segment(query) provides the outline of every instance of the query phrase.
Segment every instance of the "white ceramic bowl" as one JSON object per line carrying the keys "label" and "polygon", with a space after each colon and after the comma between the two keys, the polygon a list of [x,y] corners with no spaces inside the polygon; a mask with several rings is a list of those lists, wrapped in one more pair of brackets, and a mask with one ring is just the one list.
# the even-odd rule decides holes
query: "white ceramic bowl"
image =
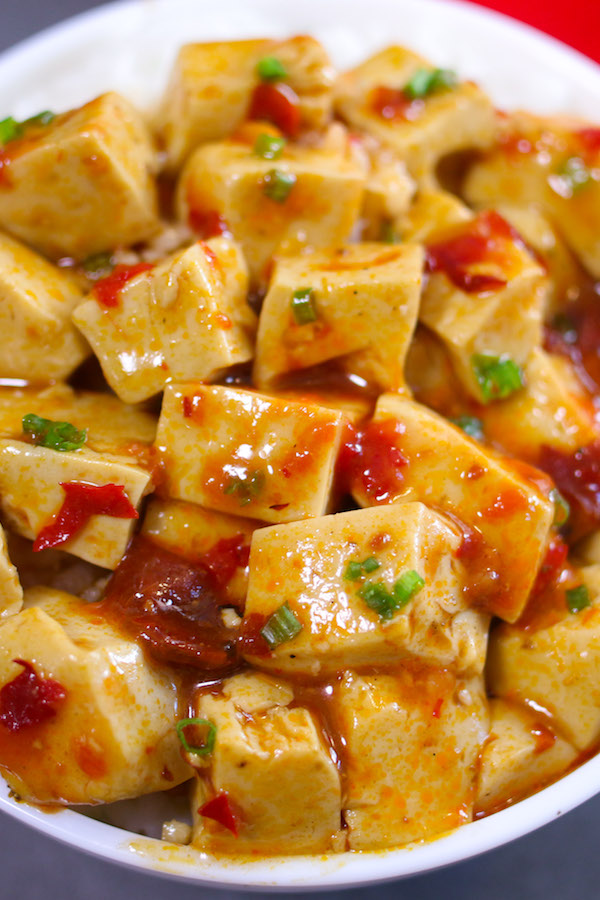
{"label": "white ceramic bowl", "polygon": [[[110,88],[120,91],[145,108],[159,96],[177,46],[191,40],[311,33],[323,41],[340,67],[350,65],[386,43],[400,42],[480,83],[502,108],[524,107],[540,112],[571,112],[595,119],[600,108],[600,69],[593,63],[559,43],[509,19],[471,5],[445,0],[224,0],[135,0],[109,5],[74,18],[24,42],[0,58],[1,114],[22,118],[46,108],[61,110],[79,104]],[[155,828],[161,812],[144,800],[138,807],[119,803],[112,815],[119,828],[69,810],[50,815],[10,800],[5,785],[0,786],[0,809],[50,836],[111,861],[199,883],[282,890],[356,886],[411,875],[462,860],[516,838],[554,819],[600,791],[600,755],[550,787],[508,809],[432,841],[408,848],[379,852],[241,862],[216,861],[182,847],[168,846],[122,829],[148,819]]]}

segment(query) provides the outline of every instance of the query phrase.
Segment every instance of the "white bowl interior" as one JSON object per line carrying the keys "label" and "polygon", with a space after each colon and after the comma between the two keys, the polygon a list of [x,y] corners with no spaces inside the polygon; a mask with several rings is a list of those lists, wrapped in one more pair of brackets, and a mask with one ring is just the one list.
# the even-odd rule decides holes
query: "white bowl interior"
{"label": "white bowl interior", "polygon": [[[277,0],[219,0],[218,4],[195,0],[134,0],[111,4],[68,21],[24,42],[0,58],[1,112],[21,118],[46,108],[61,110],[75,106],[108,89],[118,90],[146,109],[159,98],[177,47],[191,40],[311,33],[325,43],[338,67],[349,66],[388,42],[402,43],[480,83],[502,108],[528,108],[541,113],[568,112],[595,119],[600,101],[600,69],[585,57],[525,26],[475,6],[447,0],[304,0],[294,3]],[[322,857],[242,861],[215,860],[184,847],[176,847],[129,832],[147,820],[155,830],[161,816],[160,804],[151,799],[135,805],[119,804],[109,815],[119,828],[70,810],[49,814],[13,801],[4,783],[0,787],[0,809],[48,835],[106,859],[196,882],[252,888],[257,890],[322,888],[367,884],[422,872],[467,858],[525,834],[583,802],[600,790],[600,760],[598,756],[550,787],[514,806],[432,841],[403,849]]]}

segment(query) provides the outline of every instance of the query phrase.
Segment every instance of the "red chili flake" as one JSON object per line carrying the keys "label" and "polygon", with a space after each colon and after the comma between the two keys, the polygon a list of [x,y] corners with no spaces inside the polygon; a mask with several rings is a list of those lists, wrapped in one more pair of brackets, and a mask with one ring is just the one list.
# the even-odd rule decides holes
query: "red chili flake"
{"label": "red chili flake", "polygon": [[238,818],[233,811],[227,793],[221,792],[198,809],[198,812],[201,816],[212,819],[227,829],[237,838],[239,835],[239,825]]}
{"label": "red chili flake", "polygon": [[402,488],[404,479],[402,470],[409,462],[398,446],[405,429],[404,425],[396,420],[390,419],[377,422],[370,422],[363,431],[350,430],[350,438],[342,445],[338,465],[338,469],[344,490],[361,489],[373,500],[377,503],[389,502]]}
{"label": "red chili flake", "polygon": [[11,681],[4,685],[0,691],[0,721],[8,730],[15,732],[23,728],[39,724],[55,716],[57,712],[54,705],[64,700],[67,695],[66,689],[56,680],[39,677],[32,664],[18,657],[12,661],[23,667],[23,671]]}
{"label": "red chili flake", "polygon": [[251,100],[247,117],[251,120],[264,120],[270,122],[280,129],[280,131],[288,137],[293,138],[297,136],[300,128],[300,111],[298,95],[290,86],[282,82],[272,83],[262,82],[255,87]]}
{"label": "red chili flake", "polygon": [[118,306],[119,300],[119,293],[126,283],[136,276],[153,268],[153,264],[149,263],[140,263],[133,265],[117,265],[109,275],[95,283],[92,294],[98,302],[107,307],[114,307]]}
{"label": "red chili flake", "polygon": [[470,273],[469,266],[483,262],[494,262],[505,266],[507,254],[513,244],[517,244],[520,248],[528,249],[518,232],[511,226],[496,211],[485,211],[464,226],[453,236],[444,241],[429,245],[426,249],[426,271],[430,273],[442,272],[461,290],[467,293],[478,293],[499,290],[506,285],[507,279],[480,273]]}
{"label": "red chili flake", "polygon": [[432,717],[436,718],[440,718],[442,705],[443,705],[443,698],[438,698],[436,702],[432,711]]}
{"label": "red chili flake", "polygon": [[213,237],[226,236],[232,236],[227,222],[224,217],[215,210],[205,210],[194,207],[191,199],[189,202],[188,222],[189,226],[201,239],[206,240]]}
{"label": "red chili flake", "polygon": [[63,504],[52,522],[45,526],[38,534],[33,545],[34,552],[61,545],[74,537],[87,523],[93,515],[102,515],[126,519],[137,519],[139,515],[131,503],[122,485],[109,484],[99,485],[83,482],[67,482],[60,484],[65,494]]}

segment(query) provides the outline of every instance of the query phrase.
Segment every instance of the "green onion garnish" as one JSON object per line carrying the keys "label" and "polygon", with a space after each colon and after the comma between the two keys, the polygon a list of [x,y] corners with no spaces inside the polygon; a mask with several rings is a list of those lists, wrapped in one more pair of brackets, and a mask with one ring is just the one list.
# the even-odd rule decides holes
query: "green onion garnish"
{"label": "green onion garnish", "polygon": [[278,58],[271,56],[267,56],[259,60],[256,69],[258,75],[262,81],[274,81],[281,80],[287,77],[287,71]]}
{"label": "green onion garnish", "polygon": [[297,180],[296,175],[282,171],[278,169],[272,169],[264,176],[263,183],[263,192],[267,197],[275,202],[282,204],[287,200]]}
{"label": "green onion garnish", "polygon": [[374,557],[369,557],[362,562],[353,560],[348,562],[344,575],[344,579],[354,581],[358,580],[365,574],[369,574],[381,567],[379,561]]}
{"label": "green onion garnish", "polygon": [[282,155],[286,142],[285,138],[270,135],[266,133],[261,133],[256,139],[253,149],[254,154],[261,158],[270,160],[277,159]]}
{"label": "green onion garnish", "polygon": [[245,477],[237,476],[232,476],[227,484],[223,489],[223,493],[227,495],[238,494],[240,506],[245,506],[252,502],[260,493],[264,487],[265,477],[263,470],[256,470],[248,473]]}
{"label": "green onion garnish", "polygon": [[590,601],[588,589],[586,585],[579,585],[579,586],[566,590],[565,595],[566,603],[571,613],[575,614],[579,612],[590,605]]}
{"label": "green onion garnish", "polygon": [[557,488],[553,488],[550,492],[549,497],[553,502],[555,506],[555,511],[553,523],[554,526],[559,528],[566,524],[570,515],[570,505]]}
{"label": "green onion garnish", "polygon": [[316,321],[318,317],[313,301],[312,294],[312,288],[309,287],[296,290],[293,294],[291,301],[291,307],[295,322],[299,326],[310,324]]}
{"label": "green onion garnish", "polygon": [[571,195],[576,193],[586,186],[590,181],[592,177],[590,171],[583,160],[579,157],[574,156],[566,159],[562,165],[557,171],[557,173],[567,189],[567,193]]}
{"label": "green onion garnish", "polygon": [[9,116],[0,121],[0,144],[5,144],[21,136],[23,132],[22,125],[11,116]]}
{"label": "green onion garnish", "polygon": [[458,82],[457,76],[455,72],[451,70],[438,68],[431,70],[420,68],[413,75],[403,90],[406,97],[411,100],[423,98],[442,90],[450,89],[456,86]]}
{"label": "green onion garnish", "polygon": [[104,277],[110,273],[114,267],[113,257],[111,252],[101,252],[88,257],[82,262],[82,266],[87,276],[94,281]]}
{"label": "green onion garnish", "polygon": [[[179,739],[185,751],[188,753],[200,756],[206,756],[211,754],[214,748],[217,730],[216,726],[211,721],[200,718],[188,718],[179,720],[176,724],[176,731]],[[189,726],[205,726],[207,730],[203,746],[190,745],[185,736],[185,729]]]}
{"label": "green onion garnish", "polygon": [[290,641],[304,628],[286,601],[270,617],[260,632],[271,650],[283,643]]}
{"label": "green onion garnish", "polygon": [[38,126],[46,126],[52,123],[56,118],[56,114],[49,110],[45,110],[23,121],[22,124],[25,127]]}
{"label": "green onion garnish", "polygon": [[86,430],[79,430],[69,422],[55,421],[43,418],[35,414],[26,414],[22,420],[22,428],[24,433],[32,437],[34,444],[59,451],[71,451],[79,449],[86,441],[87,437]]}
{"label": "green onion garnish", "polygon": [[391,593],[383,582],[365,582],[358,592],[369,608],[373,609],[382,619],[391,619],[398,610],[404,607],[425,584],[424,580],[415,570],[408,570],[396,581]]}
{"label": "green onion garnish", "polygon": [[381,224],[380,241],[389,244],[395,244],[399,243],[401,239],[393,224],[390,220],[386,220]]}
{"label": "green onion garnish", "polygon": [[524,386],[523,374],[519,366],[507,355],[497,356],[486,354],[476,354],[471,357],[471,361],[474,373],[480,387],[484,402],[488,403],[492,401],[506,398]]}
{"label": "green onion garnish", "polygon": [[462,415],[450,420],[469,436],[477,440],[483,440],[484,438],[483,424],[481,420],[474,416]]}

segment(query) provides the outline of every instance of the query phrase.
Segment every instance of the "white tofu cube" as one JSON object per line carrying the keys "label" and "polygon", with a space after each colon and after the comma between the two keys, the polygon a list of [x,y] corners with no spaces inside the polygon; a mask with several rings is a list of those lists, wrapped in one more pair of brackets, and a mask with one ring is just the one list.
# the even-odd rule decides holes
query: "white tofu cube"
{"label": "white tofu cube", "polygon": [[399,234],[403,240],[419,242],[425,242],[438,232],[442,232],[453,226],[473,220],[473,212],[457,197],[449,192],[438,189],[430,188],[420,190],[405,215],[400,217],[396,224]]}
{"label": "white tofu cube", "polygon": [[356,474],[352,485],[354,497],[364,506],[380,502],[405,502],[420,501],[449,514],[465,526],[465,542],[460,554],[467,571],[467,593],[472,603],[510,622],[515,621],[522,611],[544,556],[554,514],[554,505],[535,484],[525,479],[519,472],[441,416],[414,401],[391,394],[384,394],[378,399],[373,424],[367,428],[366,442],[379,449],[378,478]]}
{"label": "white tofu cube", "polygon": [[94,253],[145,240],[155,233],[159,226],[155,187],[152,174],[155,168],[155,152],[141,115],[123,97],[108,92],[80,108],[60,115],[50,124],[42,128],[28,129],[23,137],[9,142],[3,148],[0,188],[0,225],[51,258],[70,256],[80,260]]}
{"label": "white tofu cube", "polygon": [[[257,530],[253,535],[250,559],[250,575],[243,628],[245,655],[256,667],[314,675],[360,665],[388,665],[406,657],[414,657],[462,671],[480,672],[484,665],[489,616],[467,608],[463,592],[462,567],[456,556],[462,538],[452,524],[419,502],[346,512],[311,521],[291,523]],[[271,648],[260,631],[285,603],[302,628],[295,636]],[[382,598],[392,604],[388,611],[381,613],[377,601]],[[411,591],[400,586],[415,578],[415,572],[419,577]],[[402,599],[392,605],[397,590]],[[370,600],[369,591],[378,596]]]}
{"label": "white tofu cube", "polygon": [[[94,485],[120,485],[133,508],[139,507],[142,497],[151,488],[150,473],[131,463],[129,459],[83,449],[67,452],[63,452],[14,440],[0,440],[0,508],[8,526],[26,538],[35,539],[45,527],[56,521],[66,501],[66,493],[60,484],[78,482]],[[76,534],[60,547],[77,556],[104,568],[114,569],[124,553],[134,526],[133,518],[118,518],[108,515],[92,515]]]}
{"label": "white tofu cube", "polygon": [[496,696],[537,704],[549,712],[561,733],[579,750],[585,750],[595,745],[600,735],[600,566],[592,566],[582,570],[583,583],[588,587],[591,604],[576,613],[570,612],[565,599],[564,617],[556,623],[536,630],[504,625],[495,630],[491,639],[488,657],[488,674],[490,691]]}
{"label": "white tofu cube", "polygon": [[205,816],[196,815],[193,842],[194,847],[210,852],[239,853],[261,851],[270,855],[285,853],[322,853],[332,850],[340,838],[341,787],[339,775],[314,716],[306,708],[286,706],[294,697],[289,688],[265,681],[263,676],[252,674],[225,681],[223,688],[224,696],[200,695],[196,715],[212,722],[217,730],[209,767],[210,787],[201,776],[194,805],[202,804],[210,797],[225,792],[238,818],[239,836],[235,837],[222,825]]}
{"label": "white tofu cube", "polygon": [[168,386],[165,392],[156,441],[157,448],[163,461],[167,490],[170,496],[230,514],[272,522],[279,522],[323,514],[329,506],[335,464],[346,420],[341,413],[311,404],[297,403],[236,388],[189,384]]}
{"label": "white tofu cube", "polygon": [[0,623],[0,684],[3,688],[28,670],[14,660],[23,660],[33,668],[34,678],[57,682],[63,696],[41,709],[42,720],[37,714],[40,709],[35,707],[29,723],[5,699],[0,706],[0,769],[14,792],[32,803],[89,804],[112,801],[173,787],[189,778],[192,771],[181,757],[175,729],[177,693],[172,674],[149,665],[140,646],[124,638],[115,628],[100,620],[94,607],[73,596],[46,588],[33,588],[26,592],[25,610]]}
{"label": "white tofu cube", "polygon": [[375,243],[349,245],[335,253],[322,251],[282,260],[277,264],[261,311],[253,379],[259,388],[266,389],[274,385],[281,376],[329,360],[344,356],[343,364],[380,388],[394,390],[404,386],[404,361],[416,323],[421,289],[423,251],[418,245],[385,246]]}
{"label": "white tofu cube", "polygon": [[82,299],[83,294],[75,278],[7,235],[0,234],[0,327],[3,337],[0,353],[0,378],[19,378],[38,381],[66,378],[90,353],[89,347],[71,323],[70,316],[73,309]]}
{"label": "white tofu cube", "polygon": [[307,247],[328,247],[340,245],[349,237],[360,211],[365,179],[365,169],[349,155],[287,144],[278,159],[266,159],[256,155],[252,146],[241,142],[225,141],[202,146],[191,156],[179,180],[176,200],[179,219],[187,223],[203,237],[209,237],[206,222],[215,217],[220,221],[220,229],[229,231],[242,247],[253,281],[267,281],[269,263],[274,255],[292,255]]}
{"label": "white tofu cube", "polygon": [[172,171],[178,168],[199,144],[224,138],[236,130],[249,113],[254,92],[261,82],[256,67],[262,58],[275,57],[286,72],[281,81],[294,93],[287,93],[297,110],[298,126],[311,128],[322,127],[330,116],[334,73],[325,50],[313,37],[298,36],[283,41],[269,40],[250,40],[186,44],[179,50],[161,106],[157,127],[165,146],[168,168]]}
{"label": "white tofu cube", "polygon": [[20,611],[23,603],[23,592],[18,573],[9,556],[4,529],[0,525],[0,622],[5,618]]}
{"label": "white tofu cube", "polygon": [[246,265],[238,246],[219,237],[206,243],[199,242],[181,251],[152,269],[137,274],[122,286],[113,305],[105,305],[100,294],[95,291],[74,312],[73,321],[90,342],[110,385],[123,401],[134,403],[148,398],[161,391],[168,381],[211,380],[218,377],[226,367],[252,359],[256,317],[246,302],[248,281]]}
{"label": "white tofu cube", "polygon": [[347,671],[334,688],[332,707],[337,725],[345,741],[346,781],[343,815],[348,828],[348,847],[356,851],[398,846],[408,842],[431,838],[471,820],[479,755],[488,732],[488,710],[481,678],[459,679],[444,669],[428,668],[418,661],[398,668],[394,675],[360,675]]}
{"label": "white tofu cube", "polygon": [[482,751],[480,772],[475,806],[478,812],[489,814],[538,790],[565,772],[576,761],[577,753],[574,747],[552,730],[547,718],[524,706],[493,698],[490,702],[491,725],[489,738]]}
{"label": "white tofu cube", "polygon": [[489,147],[495,132],[494,112],[490,99],[472,82],[458,83],[447,89],[435,90],[425,97],[411,100],[405,96],[404,90],[417,71],[434,69],[428,61],[399,46],[389,46],[341,76],[336,85],[336,109],[343,119],[353,128],[367,132],[394,149],[406,164],[410,173],[419,178],[430,177],[438,161],[444,156],[457,151]]}

